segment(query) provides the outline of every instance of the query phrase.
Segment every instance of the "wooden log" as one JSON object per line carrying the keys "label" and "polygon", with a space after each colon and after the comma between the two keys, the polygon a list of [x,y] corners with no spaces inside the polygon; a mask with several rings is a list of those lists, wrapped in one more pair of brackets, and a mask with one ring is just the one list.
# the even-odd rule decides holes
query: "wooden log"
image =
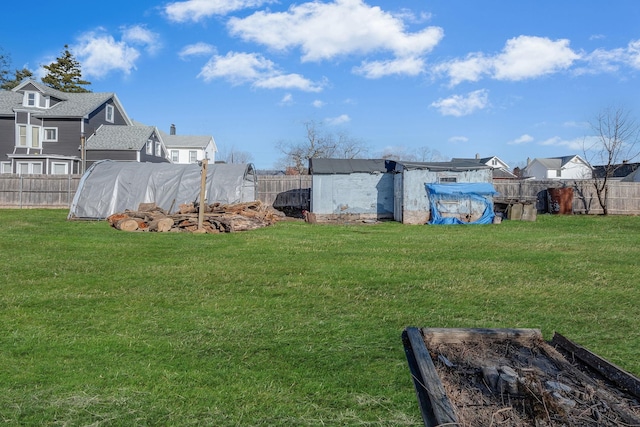
{"label": "wooden log", "polygon": [[166,217],[155,219],[149,222],[149,228],[148,226],[149,231],[166,232],[170,231],[174,224],[173,218],[164,216]]}
{"label": "wooden log", "polygon": [[126,231],[136,231],[138,228],[138,223],[135,219],[129,218],[125,218],[120,220],[115,224],[115,228],[119,230]]}
{"label": "wooden log", "polygon": [[127,219],[129,215],[122,213],[116,213],[107,217],[107,220],[112,227],[116,227],[116,225],[120,220]]}

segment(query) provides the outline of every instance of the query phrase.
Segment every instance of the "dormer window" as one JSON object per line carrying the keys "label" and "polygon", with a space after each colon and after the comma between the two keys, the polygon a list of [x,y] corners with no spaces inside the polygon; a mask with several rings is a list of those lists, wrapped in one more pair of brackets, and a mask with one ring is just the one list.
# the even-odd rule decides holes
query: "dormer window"
{"label": "dormer window", "polygon": [[111,105],[107,105],[105,115],[106,113],[105,119],[107,122],[112,123],[114,122],[114,107]]}
{"label": "dormer window", "polygon": [[40,99],[40,95],[38,92],[30,91],[26,91],[24,94],[23,101],[23,105],[27,107],[38,107],[41,101]]}

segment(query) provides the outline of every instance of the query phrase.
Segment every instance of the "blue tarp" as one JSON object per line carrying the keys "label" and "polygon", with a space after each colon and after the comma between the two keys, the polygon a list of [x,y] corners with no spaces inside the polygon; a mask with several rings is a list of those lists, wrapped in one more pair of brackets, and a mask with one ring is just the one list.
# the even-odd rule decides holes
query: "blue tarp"
{"label": "blue tarp", "polygon": [[[428,224],[491,224],[494,219],[493,201],[491,197],[498,194],[491,183],[449,183],[445,184],[425,184],[429,196],[431,212],[431,219]],[[445,204],[453,205],[459,211],[453,212],[456,216],[443,216],[442,211]],[[472,222],[462,221],[459,217],[465,217],[470,218],[474,213],[478,213],[482,211],[480,218]],[[453,213],[449,211],[445,213]]]}

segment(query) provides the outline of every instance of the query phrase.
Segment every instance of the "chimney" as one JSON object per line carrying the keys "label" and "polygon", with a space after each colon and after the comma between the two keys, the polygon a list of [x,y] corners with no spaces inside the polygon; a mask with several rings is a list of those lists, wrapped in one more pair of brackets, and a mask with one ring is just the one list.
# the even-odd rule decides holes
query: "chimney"
{"label": "chimney", "polygon": [[176,128],[175,124],[171,124],[170,129],[170,135],[176,135]]}
{"label": "chimney", "polygon": [[527,161],[527,167],[531,162],[531,160],[528,156]]}
{"label": "chimney", "polygon": [[476,153],[475,158],[477,160],[481,159],[480,158],[480,154],[478,153]]}

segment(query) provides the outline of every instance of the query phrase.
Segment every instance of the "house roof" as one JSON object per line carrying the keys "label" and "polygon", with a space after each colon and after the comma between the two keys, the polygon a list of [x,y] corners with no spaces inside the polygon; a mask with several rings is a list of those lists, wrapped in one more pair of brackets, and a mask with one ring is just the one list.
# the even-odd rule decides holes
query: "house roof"
{"label": "house roof", "polygon": [[[104,92],[70,93],[62,92],[35,81],[30,80],[22,83],[10,91],[0,90],[0,115],[13,115],[16,110],[29,111],[38,117],[56,117],[73,118],[84,117],[97,109],[111,99],[118,107],[127,122],[130,122],[115,93],[109,92]],[[28,107],[22,106],[23,94],[27,90],[35,90],[40,92],[45,95],[61,100],[51,107],[46,109],[40,108]]]}
{"label": "house roof", "polygon": [[569,156],[556,157],[546,158],[538,158],[534,159],[531,163],[538,162],[548,169],[559,169],[563,167],[576,157],[586,165],[587,165],[587,162],[583,160],[580,156],[576,155],[571,155]]}
{"label": "house roof", "polygon": [[94,134],[87,138],[85,146],[87,150],[141,150],[157,129],[153,126],[136,125],[132,126],[122,125],[103,125],[98,128]]}
{"label": "house roof", "polygon": [[376,173],[392,171],[394,167],[389,165],[389,161],[382,159],[345,159],[323,158],[313,158],[309,160],[309,169],[311,174],[339,174],[362,173]]}
{"label": "house roof", "polygon": [[212,142],[215,148],[215,142],[212,136],[183,135],[171,135],[164,132],[160,131],[161,136],[165,145],[168,149],[175,148],[190,148],[205,149],[208,144]]}
{"label": "house roof", "polygon": [[[622,178],[628,176],[640,168],[640,163],[621,163],[623,164],[612,165],[613,173],[610,177],[618,178]],[[593,166],[593,176],[596,178],[601,178],[605,177],[607,166],[605,165]]]}

